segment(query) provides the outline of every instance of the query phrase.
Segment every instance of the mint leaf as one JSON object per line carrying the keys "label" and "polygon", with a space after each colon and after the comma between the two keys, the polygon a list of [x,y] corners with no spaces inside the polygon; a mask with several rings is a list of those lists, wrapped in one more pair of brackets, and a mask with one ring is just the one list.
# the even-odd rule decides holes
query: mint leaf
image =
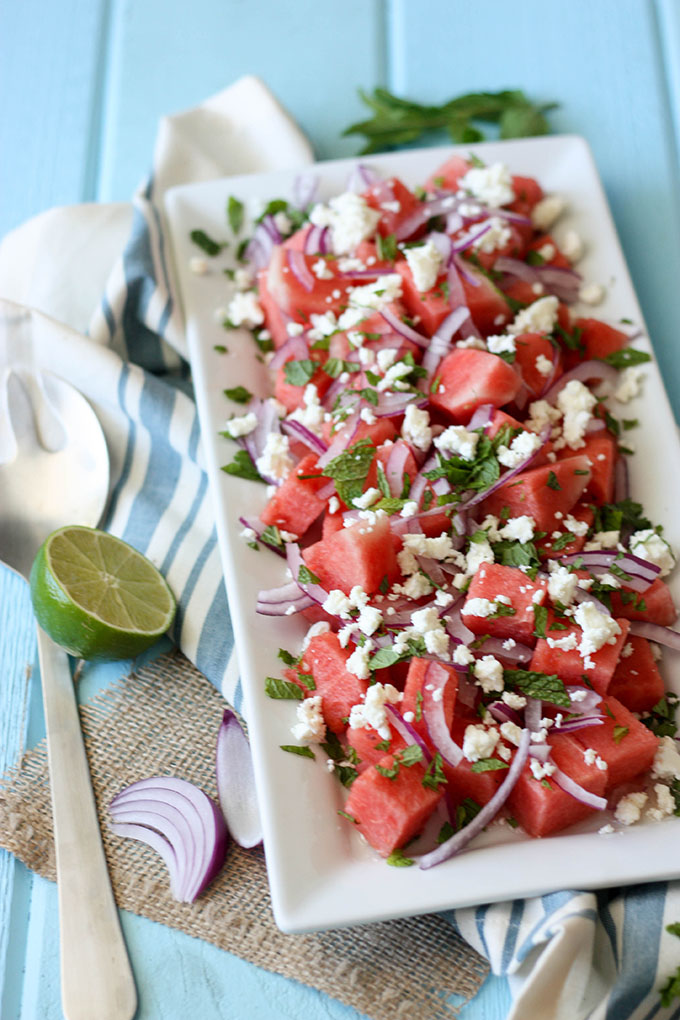
{"label": "mint leaf", "polygon": [[297,579],[300,584],[320,584],[320,580],[318,576],[310,570],[305,564],[300,565]]}
{"label": "mint leaf", "polygon": [[199,229],[195,229],[190,232],[190,239],[195,244],[209,257],[213,257],[219,254],[226,245],[226,242],[217,242],[213,239],[204,231]]}
{"label": "mint leaf", "polygon": [[402,849],[397,848],[387,857],[386,862],[389,865],[395,867],[407,867],[414,864],[414,859],[406,857]]}
{"label": "mint leaf", "polygon": [[642,364],[651,361],[651,356],[644,352],[631,348],[624,348],[620,350],[612,352],[601,359],[617,369],[621,369]]}
{"label": "mint leaf", "polygon": [[315,760],[315,755],[312,749],[308,746],[286,745],[280,745],[280,749],[289,753],[295,754],[299,756],[309,758]]}
{"label": "mint leaf", "polygon": [[229,464],[222,466],[221,470],[229,474],[246,479],[258,481],[264,483],[264,479],[260,475],[249,453],[242,449],[237,451],[233,459]]}
{"label": "mint leaf", "polygon": [[310,359],[301,359],[286,362],[284,366],[284,374],[286,382],[292,385],[301,387],[307,385],[316,371],[317,366],[315,362]]}
{"label": "mint leaf", "polygon": [[481,759],[471,764],[470,771],[474,773],[481,773],[485,772],[505,769],[509,768],[509,764],[497,758],[487,758],[485,759]]}
{"label": "mint leaf", "polygon": [[324,467],[322,472],[324,476],[334,479],[337,494],[348,506],[352,505],[354,499],[360,497],[363,491],[367,476],[375,455],[375,448],[369,440],[365,439],[357,442],[333,459]]}
{"label": "mint leaf", "polygon": [[551,675],[522,669],[504,670],[504,682],[510,689],[517,688],[522,694],[562,707],[571,707],[571,701],[562,680],[556,675]]}
{"label": "mint leaf", "polygon": [[304,696],[302,691],[298,685],[290,681],[267,676],[265,679],[265,692],[270,698],[278,700],[302,700]]}
{"label": "mint leaf", "polygon": [[252,398],[253,394],[243,386],[241,385],[223,391],[225,396],[237,403],[242,404],[248,403]]}
{"label": "mint leaf", "polygon": [[244,214],[244,207],[243,203],[233,196],[229,196],[227,203],[227,218],[234,234],[239,233],[243,224]]}

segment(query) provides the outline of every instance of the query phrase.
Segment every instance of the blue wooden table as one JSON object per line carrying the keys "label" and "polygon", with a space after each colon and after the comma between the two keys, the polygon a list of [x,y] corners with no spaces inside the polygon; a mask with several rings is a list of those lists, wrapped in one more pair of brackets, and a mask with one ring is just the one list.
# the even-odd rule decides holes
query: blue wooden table
{"label": "blue wooden table", "polygon": [[[127,199],[149,165],[157,121],[162,114],[188,107],[247,72],[261,76],[305,129],[321,159],[356,153],[357,141],[339,137],[343,127],[364,114],[355,90],[380,84],[416,100],[438,102],[465,90],[522,87],[535,99],[561,103],[550,119],[554,130],[583,134],[592,146],[674,408],[680,413],[680,359],[677,355],[680,291],[676,280],[680,257],[680,3],[673,0],[573,0],[567,5],[528,0],[512,5],[496,0],[292,0],[287,5],[275,0],[87,0],[24,0],[0,5],[0,235],[55,204]],[[140,990],[140,1018],[229,1018],[234,1020],[315,1017],[350,1020],[358,1014],[307,988],[263,972],[210,946],[128,914],[123,922]],[[0,852],[0,1016],[5,1020],[50,1020],[60,1017],[55,890]],[[0,770],[41,736],[42,720],[38,689],[26,674],[36,656],[27,586],[8,571],[0,571]],[[466,1020],[499,1020],[507,1014],[509,997],[505,980],[491,978],[462,1013]],[[118,675],[119,666],[91,669],[84,694]]]}

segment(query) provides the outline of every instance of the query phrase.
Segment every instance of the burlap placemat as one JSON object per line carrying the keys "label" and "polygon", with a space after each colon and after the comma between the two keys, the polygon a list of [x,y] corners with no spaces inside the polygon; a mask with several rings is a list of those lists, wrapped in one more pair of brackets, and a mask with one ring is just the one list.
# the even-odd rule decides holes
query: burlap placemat
{"label": "burlap placemat", "polygon": [[[120,839],[109,833],[107,805],[114,794],[128,783],[152,774],[174,774],[191,781],[215,797],[214,745],[225,703],[217,691],[180,653],[159,659],[108,688],[80,710],[114,892],[119,906],[214,944],[261,967],[317,988],[375,1020],[393,1020],[394,1016],[420,1020],[450,1020],[461,1009],[446,1001],[453,992],[469,1000],[488,972],[488,965],[439,916],[430,915],[308,935],[285,935],[278,930],[272,916],[262,849],[246,851],[232,845],[224,870],[196,904],[178,904],[170,895],[166,869],[157,854],[136,841]],[[27,753],[0,782],[0,844],[42,876],[54,880],[54,853],[45,742]]]}

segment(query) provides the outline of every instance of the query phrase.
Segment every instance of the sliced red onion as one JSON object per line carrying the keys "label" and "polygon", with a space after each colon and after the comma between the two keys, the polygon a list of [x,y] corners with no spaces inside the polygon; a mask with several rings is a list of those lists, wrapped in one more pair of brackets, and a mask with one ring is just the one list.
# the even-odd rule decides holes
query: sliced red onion
{"label": "sliced red onion", "polygon": [[488,637],[484,642],[482,650],[485,655],[490,654],[509,662],[520,665],[528,663],[531,659],[533,655],[533,649],[523,644],[516,642],[513,647],[507,649],[505,640],[498,638]]}
{"label": "sliced red onion", "polygon": [[485,235],[487,234],[491,227],[491,223],[487,222],[480,226],[479,230],[471,231],[467,237],[458,240],[453,247],[453,252],[460,253],[471,247]]}
{"label": "sliced red onion", "polygon": [[315,199],[319,184],[319,179],[318,175],[311,173],[300,173],[296,177],[293,183],[293,202],[296,208],[303,210],[307,208]]}
{"label": "sliced red onion", "polygon": [[596,360],[589,360],[581,363],[560,377],[545,394],[543,399],[553,405],[559,393],[573,379],[583,382],[605,382],[613,384],[617,381],[618,370],[605,362]]}
{"label": "sliced red onion", "polygon": [[529,697],[526,698],[527,703],[524,711],[525,725],[532,733],[538,732],[541,728],[542,705],[540,700]]}
{"label": "sliced red onion", "polygon": [[323,606],[328,597],[328,592],[320,584],[312,583],[305,583],[298,580],[300,569],[304,564],[300,549],[297,543],[289,542],[286,547],[286,557],[293,579],[300,589],[316,603]]}
{"label": "sliced red onion", "polygon": [[529,756],[544,763],[549,759],[551,750],[550,745],[546,744],[530,744]]}
{"label": "sliced red onion", "polygon": [[530,217],[517,213],[511,210],[500,207],[488,207],[488,214],[493,217],[496,216],[506,219],[514,223],[527,226],[531,225],[531,221]]}
{"label": "sliced red onion", "polygon": [[427,762],[431,761],[432,755],[424,740],[414,727],[406,721],[396,707],[388,703],[385,707],[389,713],[389,722],[400,735],[407,745],[416,745],[420,747]]}
{"label": "sliced red onion", "polygon": [[311,225],[309,228],[305,237],[303,249],[305,255],[324,255],[329,253],[329,228],[315,225]]}
{"label": "sliced red onion", "polygon": [[436,455],[431,455],[422,466],[417,476],[412,481],[409,498],[415,502],[420,503],[422,497],[426,487],[428,484],[428,480],[425,476],[426,473],[432,470],[436,467],[437,463]]}
{"label": "sliced red onion", "polygon": [[453,249],[453,243],[451,238],[446,234],[439,231],[431,231],[424,240],[424,242],[431,242],[439,253],[443,261],[444,265],[448,265],[450,260]]}
{"label": "sliced red onion", "polygon": [[600,715],[596,716],[580,716],[574,719],[570,719],[555,727],[561,733],[565,733],[574,732],[587,727],[602,725],[605,719]]}
{"label": "sliced red onion", "polygon": [[253,264],[256,269],[262,269],[268,266],[275,246],[271,235],[262,224],[258,224],[245,250],[245,257],[248,262]]}
{"label": "sliced red onion", "polygon": [[430,339],[407,325],[397,316],[393,313],[389,307],[380,308],[380,314],[397,333],[415,343],[419,346],[425,348],[429,345]]}
{"label": "sliced red onion", "polygon": [[629,633],[633,635],[643,637],[658,644],[663,645],[677,651],[680,650],[680,632],[674,630],[670,628],[644,621],[631,621]]}
{"label": "sliced red onion", "polygon": [[446,685],[452,677],[445,668],[436,662],[430,662],[426,670],[422,687],[423,701],[423,716],[430,738],[444,760],[454,767],[459,764],[463,757],[462,749],[457,745],[451,736],[445,716],[443,694]]}
{"label": "sliced red onion", "polygon": [[588,791],[563,772],[556,766],[554,771],[550,777],[562,790],[581,802],[594,809],[599,810],[604,810],[607,806],[607,802],[606,798],[600,797]]}
{"label": "sliced red onion", "polygon": [[[602,700],[602,696],[594,690],[577,685],[569,685],[565,688],[570,697],[574,694],[579,694],[580,700],[572,702],[569,710],[570,714],[595,714],[595,710]],[[582,694],[585,690],[585,696]]]}
{"label": "sliced red onion", "polygon": [[268,364],[270,371],[276,371],[285,364],[288,360],[301,360],[309,358],[309,348],[307,343],[302,335],[298,335],[289,337],[280,348],[276,350]]}
{"label": "sliced red onion", "polygon": [[457,602],[452,605],[448,613],[444,618],[445,627],[450,637],[467,646],[471,642],[476,639],[476,635],[464,624],[461,613],[461,610],[464,604],[466,596],[462,595]]}
{"label": "sliced red onion", "polygon": [[521,727],[522,720],[518,712],[502,701],[496,701],[491,703],[487,707],[488,711],[497,721],[502,723],[507,722],[511,722]]}
{"label": "sliced red onion", "polygon": [[114,822],[109,824],[109,830],[119,837],[134,839],[147,845],[157,853],[163,859],[169,874],[171,895],[179,902],[192,902],[184,898],[181,887],[183,879],[175,851],[166,838],[154,829],[143,823]]}
{"label": "sliced red onion", "polygon": [[273,242],[273,243],[277,245],[281,243],[283,239],[281,234],[273,218],[269,213],[263,217],[261,223],[262,227],[267,231]]}
{"label": "sliced red onion", "polygon": [[390,449],[389,456],[385,468],[385,476],[392,496],[399,498],[403,490],[404,484],[404,473],[405,465],[410,453],[408,445],[404,442],[395,442]]}
{"label": "sliced red onion", "polygon": [[466,427],[469,431],[473,431],[479,428],[483,428],[485,430],[490,423],[495,409],[493,404],[483,404],[478,407],[473,414],[470,421]]}
{"label": "sliced red onion", "polygon": [[512,762],[502,783],[494,795],[470,823],[430,853],[419,858],[419,868],[426,869],[435,866],[457,854],[492,821],[505,803],[517,782],[527,760],[531,736],[528,729],[524,729]]}
{"label": "sliced red onion", "polygon": [[[192,838],[190,843],[180,834],[183,845],[180,853],[168,840],[164,840],[173,853],[178,864],[177,881],[178,898],[183,902],[193,902],[214,878],[224,862],[228,840],[227,829],[221,813],[211,799],[195,785],[177,777],[160,776],[138,781],[115,796],[109,807],[115,823],[118,814],[124,812],[135,833],[125,833],[146,842],[163,855],[166,861],[171,855],[165,854],[154,830],[142,822],[137,825],[130,817],[139,801],[156,802],[161,806],[171,805],[183,814],[190,829]],[[179,861],[186,861],[183,873],[179,871]]]}
{"label": "sliced red onion", "polygon": [[395,232],[397,241],[402,241],[409,238],[430,219],[438,215],[450,212],[456,206],[456,199],[449,194],[425,202],[408,217],[400,223]]}
{"label": "sliced red onion", "polygon": [[494,270],[501,272],[507,273],[530,284],[539,283],[539,279],[536,267],[530,265],[518,259],[507,256],[499,256],[494,263]]}
{"label": "sliced red onion", "polygon": [[[240,438],[236,441],[245,448],[255,463],[264,450],[267,439],[271,432],[280,433],[280,420],[278,416],[278,411],[273,401],[269,400],[252,400],[247,408],[254,413],[258,422],[256,428],[246,436]],[[280,481],[272,480],[272,484],[280,484]]]}
{"label": "sliced red onion", "polygon": [[561,562],[568,565],[575,562],[593,574],[599,575],[608,571],[614,566],[624,572],[630,579],[621,582],[624,587],[637,591],[646,591],[660,573],[660,567],[630,553],[622,554],[616,550],[599,550],[568,555],[561,558]]}
{"label": "sliced red onion", "polygon": [[599,612],[606,616],[612,616],[611,612],[608,607],[589,592],[577,587],[574,593],[574,601],[578,603],[588,602],[592,603]]}
{"label": "sliced red onion", "polygon": [[342,428],[337,435],[324,454],[319,457],[317,464],[322,469],[328,465],[332,460],[350,446],[358,429],[360,419],[359,414],[355,413],[347,418]]}
{"label": "sliced red onion", "polygon": [[428,401],[424,398],[419,400],[414,399],[414,394],[402,392],[382,392],[379,396],[377,406],[370,405],[366,400],[363,405],[369,407],[376,417],[396,417],[405,413],[406,409],[411,403],[418,407],[425,407]]}
{"label": "sliced red onion", "polygon": [[148,842],[144,837],[144,830],[153,830],[154,834],[160,837],[165,845],[152,845],[162,857],[169,871],[172,896],[181,901],[183,894],[182,876],[188,875],[197,857],[198,847],[191,828],[182,810],[173,804],[159,803],[157,799],[135,798],[130,804],[116,807],[114,816],[116,825],[128,825],[143,830],[139,838],[144,842]]}
{"label": "sliced red onion", "polygon": [[288,264],[292,272],[300,284],[309,292],[313,291],[315,284],[315,278],[308,268],[305,259],[305,255],[299,251],[289,249],[287,252],[287,258]]}
{"label": "sliced red onion", "polygon": [[537,266],[537,274],[540,282],[552,293],[565,303],[574,303],[578,298],[582,278],[580,274],[571,268],[548,265]]}
{"label": "sliced red onion", "polygon": [[303,443],[311,450],[316,453],[321,454],[325,453],[328,448],[328,444],[299,421],[289,418],[282,422],[282,431]]}
{"label": "sliced red onion", "polygon": [[258,845],[262,840],[262,828],[256,796],[252,759],[248,740],[234,712],[226,709],[218,733],[216,749],[216,778],[219,803],[230,834],[239,846],[249,848]]}
{"label": "sliced red onion", "polygon": [[463,276],[467,282],[473,286],[477,287],[481,285],[480,279],[475,275],[462,257],[454,253],[452,263],[457,269],[461,276]]}

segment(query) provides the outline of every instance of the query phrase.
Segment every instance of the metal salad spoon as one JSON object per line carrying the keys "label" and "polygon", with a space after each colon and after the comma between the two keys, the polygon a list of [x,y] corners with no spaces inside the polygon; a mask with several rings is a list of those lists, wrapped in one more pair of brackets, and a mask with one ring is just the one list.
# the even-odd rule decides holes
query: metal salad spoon
{"label": "metal salad spoon", "polygon": [[[131,1020],[137,1008],[136,990],[107,869],[68,656],[38,626],[38,642],[51,788],[59,906],[62,1006],[66,1020]],[[0,365],[0,559],[26,579],[38,549],[50,532],[66,524],[98,525],[108,496],[109,460],[105,438],[96,415],[84,397],[69,384],[52,374]]]}

